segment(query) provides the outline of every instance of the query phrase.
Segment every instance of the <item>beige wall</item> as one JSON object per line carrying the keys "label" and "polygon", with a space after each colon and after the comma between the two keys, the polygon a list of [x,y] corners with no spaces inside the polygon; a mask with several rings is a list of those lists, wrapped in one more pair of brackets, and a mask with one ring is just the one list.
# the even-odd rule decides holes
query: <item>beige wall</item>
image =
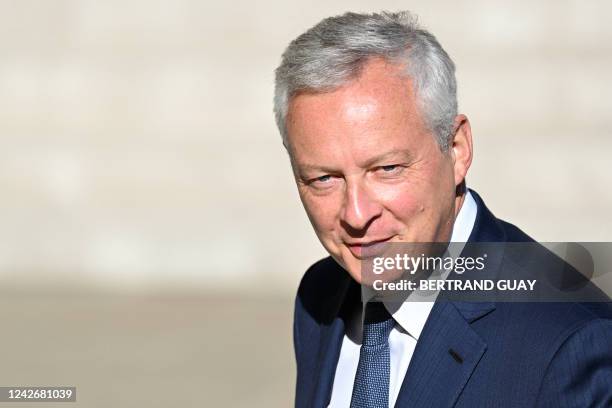
{"label": "beige wall", "polygon": [[612,8],[607,1],[473,2],[388,1],[292,2],[120,1],[40,1],[1,1],[0,6],[0,180],[0,279],[8,285],[84,285],[130,291],[145,288],[184,287],[249,290],[263,279],[272,286],[257,284],[257,288],[291,293],[305,267],[323,254],[300,205],[271,114],[272,72],[289,40],[323,17],[346,10],[396,9],[410,7],[435,34],[457,62],[461,110],[471,116],[477,153],[468,184],[479,191],[496,214],[513,221],[541,240],[610,240],[612,193],[610,120],[612,85],[612,30],[607,20]]}

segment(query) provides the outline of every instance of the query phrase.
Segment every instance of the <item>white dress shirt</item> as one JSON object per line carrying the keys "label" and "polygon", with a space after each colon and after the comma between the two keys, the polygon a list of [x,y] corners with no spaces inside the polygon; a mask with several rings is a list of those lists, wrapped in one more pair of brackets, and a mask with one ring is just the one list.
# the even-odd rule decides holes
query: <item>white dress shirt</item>
{"label": "white dress shirt", "polygon": [[[389,407],[394,406],[419,337],[423,329],[434,303],[433,301],[405,301],[392,315],[396,323],[389,337],[390,359],[390,374]],[[360,351],[360,342],[362,329],[361,316],[357,316],[352,320],[354,324],[347,325],[346,332],[343,339],[339,358],[336,369],[329,408],[345,408],[350,406],[353,385],[357,370]],[[464,201],[455,221],[450,242],[458,243],[467,242],[475,223],[477,208],[476,204],[471,194],[468,190]],[[448,275],[448,271],[441,276],[443,280]],[[460,254],[451,254],[455,256]]]}

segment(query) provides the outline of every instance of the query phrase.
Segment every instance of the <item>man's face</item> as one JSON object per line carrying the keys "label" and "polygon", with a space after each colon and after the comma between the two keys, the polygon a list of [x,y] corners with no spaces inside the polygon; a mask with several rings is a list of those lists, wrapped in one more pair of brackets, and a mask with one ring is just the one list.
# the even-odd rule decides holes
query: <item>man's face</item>
{"label": "man's face", "polygon": [[361,282],[361,261],[381,254],[388,242],[444,242],[449,240],[456,211],[456,186],[465,174],[457,174],[453,149],[446,153],[442,152],[432,134],[427,128],[419,111],[411,81],[402,72],[402,67],[379,60],[369,61],[357,79],[330,93],[302,93],[292,98],[287,117],[288,147],[300,197],[317,235],[323,245],[333,258],[348,271],[355,280]]}

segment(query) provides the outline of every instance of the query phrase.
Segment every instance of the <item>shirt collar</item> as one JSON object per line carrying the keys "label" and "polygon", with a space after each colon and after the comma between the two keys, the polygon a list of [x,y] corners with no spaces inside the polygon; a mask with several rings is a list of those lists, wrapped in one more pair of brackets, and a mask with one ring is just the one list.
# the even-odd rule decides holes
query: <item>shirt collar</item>
{"label": "shirt collar", "polygon": [[[396,306],[385,304],[386,308],[390,311],[394,319],[401,328],[404,331],[417,341],[424,327],[433,306],[435,302],[427,301],[403,301],[399,308]],[[477,205],[469,190],[467,190],[466,196],[453,225],[453,229],[450,242],[459,243],[463,243],[467,242],[475,223],[477,210]],[[391,311],[397,308],[393,313]]]}

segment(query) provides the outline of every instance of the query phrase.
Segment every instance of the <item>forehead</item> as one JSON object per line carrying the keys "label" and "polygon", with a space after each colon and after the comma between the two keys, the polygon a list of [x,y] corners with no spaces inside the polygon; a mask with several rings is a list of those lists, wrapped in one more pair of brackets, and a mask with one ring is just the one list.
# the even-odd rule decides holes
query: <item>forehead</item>
{"label": "forehead", "polygon": [[379,59],[368,62],[364,67],[358,78],[331,92],[323,93],[304,93],[296,95],[290,102],[287,123],[289,147],[293,157],[299,159],[303,156],[323,155],[323,149],[363,155],[370,151],[382,149],[388,150],[398,143],[402,149],[412,139],[424,132],[427,133],[418,108],[412,82],[406,74],[403,66],[389,63]]}
{"label": "forehead", "polygon": [[291,98],[288,111],[288,120],[296,119],[296,110],[301,114],[315,113],[323,108],[333,113],[337,110],[341,110],[348,114],[364,112],[367,107],[371,107],[375,104],[380,108],[394,108],[412,112],[413,105],[416,101],[414,94],[412,81],[407,75],[403,65],[393,64],[382,59],[372,59],[364,65],[358,77],[331,92],[301,92]]}

